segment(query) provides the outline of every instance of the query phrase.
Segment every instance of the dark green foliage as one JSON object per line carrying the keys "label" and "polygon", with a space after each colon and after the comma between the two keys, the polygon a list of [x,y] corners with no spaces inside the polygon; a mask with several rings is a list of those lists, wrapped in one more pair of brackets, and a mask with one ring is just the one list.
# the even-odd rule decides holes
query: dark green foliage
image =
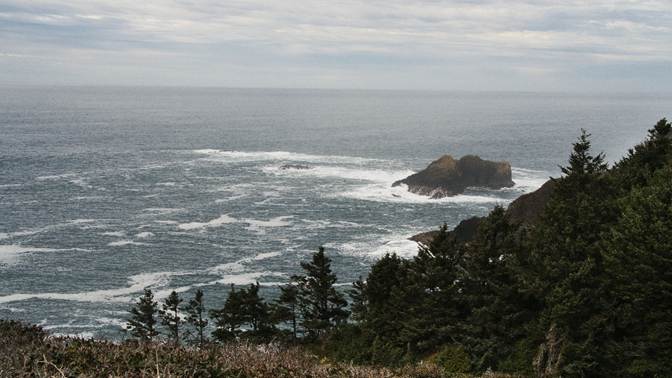
{"label": "dark green foliage", "polygon": [[236,339],[239,335],[241,331],[241,326],[247,322],[248,318],[245,309],[245,290],[236,290],[235,285],[231,284],[231,289],[223,307],[220,309],[210,311],[210,316],[214,321],[216,328],[212,335],[215,340],[222,342]]}
{"label": "dark green foliage", "polygon": [[298,287],[294,284],[289,284],[280,287],[281,294],[272,308],[272,316],[276,324],[288,324],[291,328],[291,335],[292,341],[296,341],[298,334],[298,324],[299,320],[298,307]]}
{"label": "dark green foliage", "polygon": [[622,368],[620,376],[644,377],[667,376],[672,370],[672,185],[672,164],[659,169],[648,179],[651,185],[636,189],[620,201],[622,215],[605,242],[606,254],[605,258],[609,276],[611,294],[614,299],[614,343],[610,343],[607,354],[610,359],[618,360]]}
{"label": "dark green foliage", "polygon": [[350,313],[346,310],[347,302],[344,297],[334,286],[337,280],[336,276],[331,270],[331,260],[324,254],[324,248],[320,247],[318,252],[314,253],[311,262],[302,262],[301,266],[306,274],[294,277],[298,285],[298,300],[303,326],[310,337],[318,337],[328,330],[345,321]]}
{"label": "dark green foliage", "polygon": [[151,289],[145,288],[143,296],[139,298],[134,307],[130,309],[131,318],[127,321],[127,330],[130,331],[131,335],[144,342],[152,340],[158,333],[156,326],[157,321],[155,317],[157,313],[157,309],[158,303],[154,299]]}
{"label": "dark green foliage", "polygon": [[610,170],[602,154],[592,153],[589,135],[584,130],[575,144],[561,178],[556,179],[551,197],[538,221],[525,226],[509,222],[507,211],[498,206],[480,224],[476,237],[466,242],[457,240],[444,225],[429,246],[422,246],[414,260],[403,260],[393,256],[385,256],[373,266],[366,280],[358,280],[350,292],[357,331],[349,330],[349,337],[340,339],[344,345],[368,345],[350,358],[378,364],[393,364],[421,359],[464,353],[472,371],[492,370],[530,374],[534,371],[549,376],[582,377],[667,376],[672,369],[672,202],[672,125],[663,119],[650,130],[648,137]]}
{"label": "dark green foliage", "polygon": [[198,289],[197,290],[194,296],[183,309],[187,314],[186,322],[194,328],[199,346],[203,346],[206,343],[205,330],[208,324],[206,309],[204,303],[203,294],[202,290]]}
{"label": "dark green foliage", "polygon": [[180,339],[180,329],[184,321],[179,314],[179,307],[182,301],[183,301],[175,291],[172,291],[166,299],[165,299],[161,310],[159,310],[159,315],[161,319],[161,324],[165,326],[168,330],[169,339],[176,345],[179,345]]}
{"label": "dark green foliage", "polygon": [[218,341],[223,342],[236,339],[243,335],[247,338],[260,341],[268,339],[273,333],[273,329],[268,305],[263,301],[259,295],[259,283],[248,286],[248,288],[236,289],[234,285],[231,285],[231,290],[222,309],[210,311],[210,315],[215,321],[216,328],[213,334],[214,339]]}
{"label": "dark green foliage", "polygon": [[458,345],[447,345],[429,359],[436,364],[447,373],[466,373],[470,371],[470,358],[462,346]]}

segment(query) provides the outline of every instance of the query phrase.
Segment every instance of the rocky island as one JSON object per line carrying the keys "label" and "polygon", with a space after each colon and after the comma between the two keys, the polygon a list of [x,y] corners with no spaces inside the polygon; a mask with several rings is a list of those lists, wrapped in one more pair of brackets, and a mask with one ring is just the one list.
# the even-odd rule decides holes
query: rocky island
{"label": "rocky island", "polygon": [[467,155],[456,161],[451,155],[445,155],[431,163],[427,168],[404,179],[394,182],[392,186],[407,185],[409,191],[416,194],[429,196],[435,199],[462,194],[467,187],[483,187],[497,189],[513,186],[510,162],[496,162],[484,160],[474,155]]}

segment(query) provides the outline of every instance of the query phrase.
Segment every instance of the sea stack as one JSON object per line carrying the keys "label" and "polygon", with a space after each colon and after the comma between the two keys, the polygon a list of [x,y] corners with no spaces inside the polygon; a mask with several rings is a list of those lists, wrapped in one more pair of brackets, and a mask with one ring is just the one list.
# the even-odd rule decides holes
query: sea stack
{"label": "sea stack", "polygon": [[395,182],[392,186],[407,185],[410,192],[421,195],[425,195],[435,199],[462,194],[467,187],[483,187],[497,189],[513,186],[510,162],[496,162],[484,160],[474,155],[467,155],[458,160],[449,155],[445,155],[431,163],[427,168],[404,179]]}

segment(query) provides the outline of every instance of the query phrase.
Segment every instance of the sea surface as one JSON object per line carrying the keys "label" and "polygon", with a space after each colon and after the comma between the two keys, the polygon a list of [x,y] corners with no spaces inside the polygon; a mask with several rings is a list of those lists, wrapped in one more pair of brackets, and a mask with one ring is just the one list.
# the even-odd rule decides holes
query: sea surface
{"label": "sea surface", "polygon": [[[541,185],[548,177],[557,175],[582,127],[592,133],[596,151],[604,151],[612,163],[645,137],[647,129],[672,110],[672,96],[656,94],[583,95],[528,93],[415,92],[239,89],[32,87],[14,88],[0,88],[0,317],[18,319],[42,325],[53,333],[119,339],[131,302],[148,286],[162,299],[173,289],[189,298],[198,287],[204,290],[208,307],[221,307],[231,284],[242,285],[258,282],[269,299],[319,246],[324,246],[343,287],[365,273],[373,262],[387,252],[413,257],[418,246],[407,237],[446,224],[453,226],[466,217],[486,214],[497,204],[503,205]],[[501,190],[470,189],[466,194],[437,201],[411,194],[391,183],[421,169],[443,154],[475,154],[490,160],[511,161],[515,187]],[[311,169],[281,169],[284,164],[305,165]]]}

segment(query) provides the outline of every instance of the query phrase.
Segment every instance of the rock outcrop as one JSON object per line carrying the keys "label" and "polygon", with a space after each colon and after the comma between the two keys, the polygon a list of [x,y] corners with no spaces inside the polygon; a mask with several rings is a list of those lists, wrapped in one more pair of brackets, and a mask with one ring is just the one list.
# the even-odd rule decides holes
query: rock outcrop
{"label": "rock outcrop", "polygon": [[[461,221],[452,231],[448,231],[449,237],[455,238],[456,241],[461,243],[470,241],[474,238],[480,224],[483,219],[482,217],[474,217]],[[413,236],[408,239],[427,245],[436,237],[439,231],[428,231]]]}
{"label": "rock outcrop", "polygon": [[530,225],[534,224],[538,221],[556,186],[556,182],[552,180],[549,180],[540,187],[540,188],[533,192],[522,195],[512,202],[508,207],[506,212],[511,222]]}
{"label": "rock outcrop", "polygon": [[[511,222],[529,226],[536,224],[539,220],[556,186],[556,181],[549,180],[535,191],[521,196],[512,202],[506,210],[506,214]],[[467,242],[472,240],[475,236],[483,217],[473,217],[462,221],[452,230],[448,232],[459,242]],[[438,231],[430,231],[417,234],[408,239],[427,245],[436,237]]]}
{"label": "rock outcrop", "polygon": [[511,165],[507,162],[495,162],[484,160],[477,156],[467,155],[458,160],[449,155],[445,155],[432,163],[425,169],[393,184],[392,186],[407,185],[410,192],[422,195],[426,195],[436,199],[463,193],[467,187],[484,187],[496,189],[515,185],[511,178]]}

